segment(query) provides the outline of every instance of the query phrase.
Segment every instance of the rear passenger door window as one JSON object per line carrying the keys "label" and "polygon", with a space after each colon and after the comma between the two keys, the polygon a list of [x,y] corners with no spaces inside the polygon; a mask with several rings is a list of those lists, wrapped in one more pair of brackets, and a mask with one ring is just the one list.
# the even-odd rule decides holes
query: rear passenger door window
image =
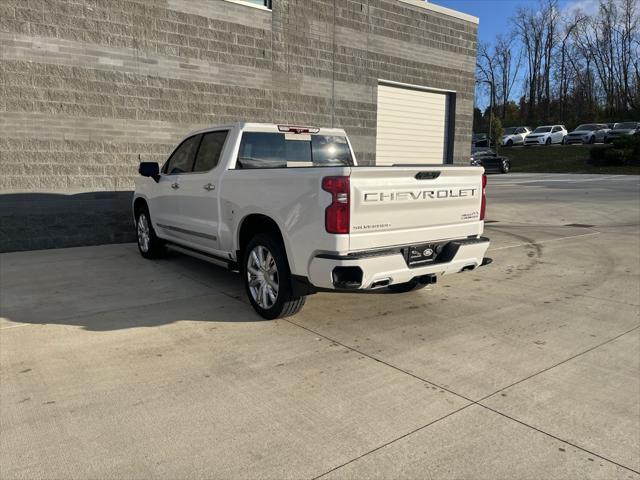
{"label": "rear passenger door window", "polygon": [[171,175],[187,173],[192,171],[194,160],[202,135],[195,135],[183,141],[170,157],[163,168],[163,173]]}
{"label": "rear passenger door window", "polygon": [[279,134],[260,132],[243,132],[237,164],[239,168],[248,169],[281,168],[286,168],[285,138],[283,134]]}
{"label": "rear passenger door window", "polygon": [[217,131],[204,134],[194,163],[193,172],[203,172],[210,171],[218,165],[223,148],[229,131],[224,131]]}

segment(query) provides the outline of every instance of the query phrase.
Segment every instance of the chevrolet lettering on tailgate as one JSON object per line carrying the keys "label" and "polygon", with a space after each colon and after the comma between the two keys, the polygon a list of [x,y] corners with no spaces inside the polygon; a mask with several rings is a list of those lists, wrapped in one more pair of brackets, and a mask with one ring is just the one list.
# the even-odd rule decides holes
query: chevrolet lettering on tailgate
{"label": "chevrolet lettering on tailgate", "polygon": [[432,199],[442,199],[453,198],[472,197],[476,196],[477,188],[460,188],[458,189],[424,190],[414,191],[380,192],[370,192],[364,193],[364,202],[406,201],[416,201]]}

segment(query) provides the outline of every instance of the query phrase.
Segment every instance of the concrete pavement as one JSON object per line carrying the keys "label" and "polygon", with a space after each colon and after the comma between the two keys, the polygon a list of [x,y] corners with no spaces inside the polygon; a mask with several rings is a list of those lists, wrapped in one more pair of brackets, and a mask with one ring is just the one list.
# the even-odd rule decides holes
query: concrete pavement
{"label": "concrete pavement", "polygon": [[132,244],[0,254],[0,478],[533,478],[640,478],[640,184],[639,177],[513,174],[489,177],[487,234],[492,240],[493,265],[477,271],[443,278],[437,285],[412,293],[371,295],[321,294],[311,297],[302,313],[288,320],[260,322],[249,306],[237,275],[178,254],[159,261],[145,261]]}

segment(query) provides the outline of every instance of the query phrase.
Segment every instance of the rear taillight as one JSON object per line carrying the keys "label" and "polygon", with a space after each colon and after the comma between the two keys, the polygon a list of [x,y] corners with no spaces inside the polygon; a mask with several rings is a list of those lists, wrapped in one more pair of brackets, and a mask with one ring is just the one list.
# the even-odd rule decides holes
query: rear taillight
{"label": "rear taillight", "polygon": [[484,220],[486,211],[486,194],[487,176],[483,174],[482,179],[482,187],[480,215],[480,220]]}
{"label": "rear taillight", "polygon": [[325,211],[325,228],[328,233],[339,234],[348,234],[350,230],[350,186],[349,177],[345,176],[334,176],[330,177],[324,177],[322,181],[322,189],[332,194],[332,201]]}

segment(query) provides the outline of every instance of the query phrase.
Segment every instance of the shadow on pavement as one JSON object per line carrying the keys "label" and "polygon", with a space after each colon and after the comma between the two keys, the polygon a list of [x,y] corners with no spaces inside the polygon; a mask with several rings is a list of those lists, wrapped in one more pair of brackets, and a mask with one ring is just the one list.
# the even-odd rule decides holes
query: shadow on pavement
{"label": "shadow on pavement", "polygon": [[134,231],[132,227],[131,201],[133,191],[101,191],[71,194],[59,193],[12,193],[0,194],[0,252],[22,251],[92,245],[130,242],[134,240]]}

